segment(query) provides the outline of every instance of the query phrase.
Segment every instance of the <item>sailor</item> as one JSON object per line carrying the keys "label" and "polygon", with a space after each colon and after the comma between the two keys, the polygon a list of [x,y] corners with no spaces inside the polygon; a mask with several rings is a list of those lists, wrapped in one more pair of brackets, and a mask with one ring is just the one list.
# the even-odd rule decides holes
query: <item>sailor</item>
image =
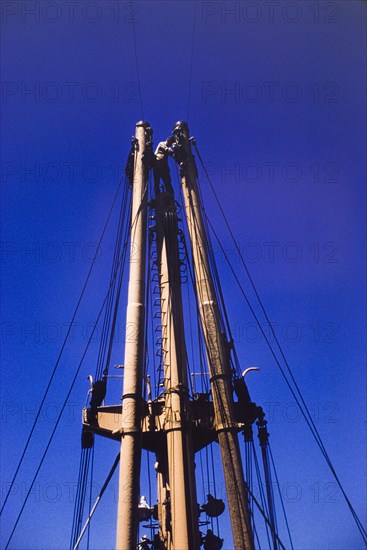
{"label": "sailor", "polygon": [[223,539],[220,538],[215,535],[214,534],[211,529],[208,529],[206,535],[203,539],[204,546],[204,550],[219,550],[222,548],[223,544]]}
{"label": "sailor", "polygon": [[129,180],[129,184],[131,188],[133,187],[134,171],[135,149],[136,151],[138,141],[137,140],[133,135],[132,139],[132,143],[131,148],[129,152],[125,167],[125,174],[128,180]]}
{"label": "sailor", "polygon": [[162,180],[165,187],[165,191],[173,195],[173,189],[171,181],[170,170],[168,164],[168,156],[173,156],[173,151],[171,147],[175,140],[174,136],[169,136],[166,140],[159,143],[155,151],[154,176],[154,185],[155,195],[158,195],[160,192],[160,181]]}
{"label": "sailor", "polygon": [[139,542],[138,546],[138,550],[150,550],[151,548],[151,542],[146,535],[143,535],[141,540]]}
{"label": "sailor", "polygon": [[207,503],[202,506],[203,511],[210,517],[217,517],[222,514],[225,508],[225,505],[222,499],[220,499],[214,498],[211,494],[207,494]]}
{"label": "sailor", "polygon": [[173,157],[177,164],[179,164],[181,177],[185,176],[185,171],[187,164],[188,158],[186,148],[187,147],[186,142],[185,133],[188,137],[189,133],[189,130],[186,122],[178,121],[173,128],[173,134],[175,138],[175,142],[173,146]]}
{"label": "sailor", "polygon": [[100,407],[106,395],[106,383],[107,381],[105,377],[103,380],[97,380],[92,384],[91,393],[90,407],[96,414],[98,407]]}
{"label": "sailor", "polygon": [[142,155],[142,161],[145,173],[145,177],[148,177],[149,172],[154,165],[155,161],[155,156],[153,150],[153,132],[152,128],[148,127],[146,129],[146,137],[145,148]]}

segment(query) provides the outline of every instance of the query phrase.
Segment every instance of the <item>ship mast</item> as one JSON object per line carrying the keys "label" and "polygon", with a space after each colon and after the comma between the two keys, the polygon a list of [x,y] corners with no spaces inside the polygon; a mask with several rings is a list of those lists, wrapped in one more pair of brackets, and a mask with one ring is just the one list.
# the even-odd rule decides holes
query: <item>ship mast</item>
{"label": "ship mast", "polygon": [[[127,166],[130,182],[133,189],[131,223],[131,243],[122,405],[97,406],[83,409],[83,432],[92,432],[120,442],[120,466],[116,550],[135,550],[138,540],[139,522],[153,518],[158,520],[158,532],[151,541],[143,537],[138,548],[159,548],[163,550],[198,550],[203,543],[205,548],[222,548],[222,540],[209,529],[204,536],[199,530],[199,525],[208,525],[205,521],[200,524],[199,514],[204,511],[210,519],[219,516],[224,510],[224,502],[208,494],[208,502],[200,507],[197,502],[194,454],[215,441],[219,443],[232,528],[234,548],[238,550],[253,550],[254,546],[246,484],[244,478],[237,433],[244,429],[244,411],[249,403],[249,396],[234,404],[233,397],[233,378],[230,363],[230,346],[226,339],[216,294],[197,182],[197,172],[186,123],[177,123],[174,129],[176,142],[171,152],[180,166],[188,229],[190,235],[196,292],[208,363],[212,399],[205,393],[189,395],[180,263],[178,218],[173,194],[156,192],[155,198],[148,202],[147,187],[149,170],[154,162],[152,147],[152,130],[146,122],[138,122]],[[143,398],[143,382],[146,364],[146,309],[147,206],[154,212],[150,236],[155,233],[163,359],[163,391],[153,400],[147,378],[148,399]],[[157,506],[150,506],[140,492],[140,472],[142,448],[156,455]]]}
{"label": "ship mast", "polygon": [[228,345],[221,330],[218,301],[214,287],[209,258],[208,245],[196,179],[197,179],[197,170],[191,150],[191,144],[189,140],[189,130],[187,124],[182,122],[176,124],[174,129],[177,139],[185,154],[184,167],[182,174],[182,184],[189,232],[191,241],[195,271],[196,286],[200,310],[200,316],[206,347],[215,417],[215,427],[220,448],[227,494],[234,543],[236,550],[252,550],[254,546],[246,487],[240,454],[237,432],[238,428],[234,412],[232,377],[229,361]]}
{"label": "ship mast", "polygon": [[[201,547],[198,525],[198,510],[196,493],[194,456],[190,420],[190,410],[187,374],[187,362],[181,289],[181,275],[178,242],[177,216],[173,196],[163,193],[155,198],[156,227],[157,231],[157,261],[159,274],[164,372],[165,413],[164,428],[166,436],[166,445],[157,456],[158,496],[158,517],[162,539],[167,549],[186,549],[195,550]],[[172,519],[168,529],[165,528],[168,514]]]}
{"label": "ship mast", "polygon": [[145,147],[148,125],[145,121],[136,123],[135,139],[134,172],[131,223],[131,241],[130,266],[126,328],[124,371],[124,384],[123,388],[120,462],[116,550],[125,550],[135,548],[138,532],[138,509],[140,489],[141,437],[142,395],[142,381],[145,361],[144,352],[145,290],[146,264],[147,191],[146,186],[147,176],[142,157]]}

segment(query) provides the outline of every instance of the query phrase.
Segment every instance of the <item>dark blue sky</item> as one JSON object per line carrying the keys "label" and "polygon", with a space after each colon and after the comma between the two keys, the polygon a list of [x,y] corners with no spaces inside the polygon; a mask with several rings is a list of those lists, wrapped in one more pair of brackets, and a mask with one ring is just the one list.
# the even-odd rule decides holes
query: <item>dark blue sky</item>
{"label": "dark blue sky", "polygon": [[[64,337],[113,198],[137,119],[142,119],[134,47],[132,17],[135,29],[144,118],[152,124],[156,143],[170,134],[174,121],[189,118],[190,127],[241,249],[325,444],[347,492],[362,520],[365,516],[366,427],[365,276],[366,137],[365,46],[366,3],[358,0],[329,2],[319,1],[157,1],[81,0],[75,1],[2,1],[2,285],[2,494],[12,477]],[[249,379],[251,395],[267,412],[273,450],[296,550],[361,550],[364,545],[340,492],[306,428],[250,314],[239,297],[218,247],[216,252],[239,356],[245,366],[257,364],[263,370]],[[56,437],[10,546],[16,550],[67,549],[72,519],[72,485],[78,475],[80,415],[88,387],[85,377],[95,369],[93,352],[87,358]],[[30,449],[6,509],[2,534],[5,543],[84,347],[107,285],[114,227],[109,228],[92,282]],[[117,479],[97,512],[90,548],[114,547]],[[247,289],[240,263],[201,168],[199,173],[208,214]],[[117,450],[113,443],[97,441],[96,462],[100,483],[107,473]],[[123,313],[120,351],[115,363],[123,360]],[[230,548],[228,528],[224,525],[225,549]]]}

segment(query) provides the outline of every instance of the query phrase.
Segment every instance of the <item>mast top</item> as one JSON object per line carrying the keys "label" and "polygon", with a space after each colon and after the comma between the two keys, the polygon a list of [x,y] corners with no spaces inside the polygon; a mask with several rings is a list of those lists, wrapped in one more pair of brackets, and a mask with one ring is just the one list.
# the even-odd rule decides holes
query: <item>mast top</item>
{"label": "mast top", "polygon": [[149,123],[146,121],[140,121],[136,123],[136,127],[142,127],[148,129],[146,128],[151,128],[150,123]]}

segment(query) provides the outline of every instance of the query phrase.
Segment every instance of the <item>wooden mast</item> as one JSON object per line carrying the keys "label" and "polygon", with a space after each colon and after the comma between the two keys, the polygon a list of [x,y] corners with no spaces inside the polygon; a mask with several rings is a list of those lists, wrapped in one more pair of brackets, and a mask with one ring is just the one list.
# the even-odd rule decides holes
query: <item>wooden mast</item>
{"label": "wooden mast", "polygon": [[122,417],[120,463],[116,550],[133,550],[136,545],[139,525],[138,512],[140,485],[141,444],[142,390],[142,381],[144,369],[144,330],[145,308],[146,240],[147,195],[146,184],[146,175],[143,164],[142,157],[145,148],[147,123],[139,121],[136,125],[136,145],[134,161],[133,195],[132,202],[130,268],[126,325],[123,395],[122,402]]}
{"label": "wooden mast", "polygon": [[200,310],[200,316],[206,347],[215,415],[215,427],[221,452],[235,550],[253,550],[254,545],[247,494],[239,447],[236,422],[234,412],[232,378],[229,362],[229,354],[220,323],[220,316],[216,294],[213,282],[209,259],[206,233],[203,218],[197,184],[197,168],[192,154],[188,128],[187,124],[182,122],[175,125],[174,130],[179,146],[183,151],[182,184],[189,232],[191,241],[195,271],[196,286]]}
{"label": "wooden mast", "polygon": [[[197,171],[190,144],[188,126],[179,122],[175,127],[177,161],[182,156],[181,171],[186,213],[193,255],[195,282],[208,361],[212,400],[190,399],[186,368],[187,364],[181,286],[177,216],[173,197],[167,193],[159,194],[150,204],[155,210],[157,241],[157,262],[159,279],[164,367],[164,393],[145,403],[142,393],[142,383],[145,370],[145,327],[147,216],[147,178],[150,166],[152,130],[146,122],[138,122],[136,126],[135,141],[131,233],[131,244],[122,405],[100,406],[95,409],[85,408],[83,412],[83,430],[121,441],[116,550],[134,550],[137,544],[140,519],[145,520],[139,511],[141,452],[143,448],[156,454],[158,508],[147,506],[144,516],[158,519],[159,533],[149,542],[167,550],[198,550],[202,543],[209,544],[221,541],[209,530],[203,538],[199,531],[199,510],[196,493],[194,453],[215,440],[219,441],[235,550],[253,550],[254,546],[247,492],[242,466],[237,434],[243,427],[233,401],[233,388],[229,357],[229,348],[225,338],[212,275],[205,229],[196,179]],[[218,516],[219,512],[212,512],[211,518]],[[131,169],[132,154],[129,159]]]}
{"label": "wooden mast", "polygon": [[[162,511],[162,501],[159,507],[160,523],[164,545],[167,550],[195,550],[200,548],[200,538],[198,524],[198,509],[196,492],[194,454],[189,413],[189,395],[187,375],[187,363],[182,304],[180,264],[178,242],[177,216],[173,197],[165,193],[155,197],[156,226],[157,230],[157,257],[159,274],[162,332],[162,343],[164,363],[165,415],[163,428],[166,436],[166,456],[157,456],[159,500],[166,502],[166,509]],[[165,530],[167,512],[170,518],[169,528]]]}

